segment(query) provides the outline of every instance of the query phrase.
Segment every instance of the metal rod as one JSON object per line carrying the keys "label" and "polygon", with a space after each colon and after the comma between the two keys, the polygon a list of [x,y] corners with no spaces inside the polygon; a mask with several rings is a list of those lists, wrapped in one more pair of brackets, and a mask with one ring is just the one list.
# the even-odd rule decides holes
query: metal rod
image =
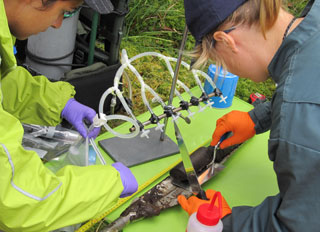
{"label": "metal rod", "polygon": [[[185,25],[185,27],[181,44],[177,61],[175,68],[174,74],[172,82],[171,89],[168,102],[168,106],[171,106],[172,104],[174,94],[178,77],[179,71],[181,64],[182,58],[186,40],[187,40],[188,30],[187,25]],[[160,140],[163,141],[164,139],[165,134],[168,122],[168,118],[165,118],[164,127],[162,132],[161,133]]]}
{"label": "metal rod", "polygon": [[[174,114],[175,113],[176,113],[184,109],[181,107],[177,107],[172,110]],[[218,95],[214,92],[209,94],[206,96],[209,98],[216,96],[219,96],[219,93]],[[153,123],[149,120],[142,123],[143,126],[147,126]],[[162,114],[158,116],[159,120],[164,119],[162,118],[167,118],[167,116],[164,112],[164,114]],[[198,98],[199,102],[203,102],[204,100],[204,98]],[[131,129],[130,127],[130,132],[136,131],[134,130],[137,128],[133,127]],[[188,103],[188,106],[192,106],[192,103]]]}
{"label": "metal rod", "polygon": [[202,189],[197,177],[195,170],[188,152],[187,148],[180,131],[175,121],[173,121],[175,132],[175,134],[179,149],[181,157],[186,174],[189,184],[190,188],[194,195],[198,195],[200,192],[203,197],[202,199],[206,199],[205,193]]}

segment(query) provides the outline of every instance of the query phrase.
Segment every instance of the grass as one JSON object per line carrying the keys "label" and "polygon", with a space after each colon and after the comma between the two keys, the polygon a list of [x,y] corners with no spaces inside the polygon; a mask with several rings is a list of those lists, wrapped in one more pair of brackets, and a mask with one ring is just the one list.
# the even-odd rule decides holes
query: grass
{"label": "grass", "polygon": [[287,5],[288,10],[296,16],[298,17],[299,15],[302,11],[308,2],[310,0],[288,0],[286,5]]}

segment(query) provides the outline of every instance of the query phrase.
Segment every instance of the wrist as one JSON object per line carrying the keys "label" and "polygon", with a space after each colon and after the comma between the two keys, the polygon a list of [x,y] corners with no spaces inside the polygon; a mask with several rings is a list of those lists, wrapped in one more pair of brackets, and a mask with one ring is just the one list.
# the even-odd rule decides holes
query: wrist
{"label": "wrist", "polygon": [[61,117],[65,118],[66,115],[68,111],[69,106],[74,102],[77,101],[73,98],[70,98],[67,102],[63,109],[61,113]]}
{"label": "wrist", "polygon": [[120,174],[120,175],[123,187],[124,188],[120,196],[121,197],[126,197],[132,194],[137,191],[138,187],[138,184],[134,176],[129,168],[124,165],[120,162],[117,162],[112,164],[112,165]]}
{"label": "wrist", "polygon": [[248,113],[247,111],[248,123],[249,127],[255,131],[255,127],[256,123],[253,118],[253,117],[250,112],[251,112],[250,110]]}

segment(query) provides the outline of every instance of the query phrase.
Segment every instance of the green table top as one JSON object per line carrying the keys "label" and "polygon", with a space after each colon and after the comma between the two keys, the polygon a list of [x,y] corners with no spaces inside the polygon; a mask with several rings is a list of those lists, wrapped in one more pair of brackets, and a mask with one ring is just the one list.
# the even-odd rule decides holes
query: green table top
{"label": "green table top", "polygon": [[[260,135],[255,136],[240,146],[233,155],[229,158],[225,164],[225,169],[220,172],[209,181],[203,185],[204,189],[212,189],[220,191],[231,207],[242,205],[248,205],[253,206],[258,204],[263,201],[266,196],[278,194],[278,189],[276,179],[271,162],[268,158],[267,151],[267,142],[269,134],[265,133]],[[201,146],[208,145],[215,127],[216,120],[231,110],[249,111],[253,106],[235,97],[232,106],[226,109],[207,108],[205,111],[197,113],[191,120],[191,124],[187,124],[181,120],[178,123],[181,132],[190,153]],[[131,223],[124,228],[123,232],[137,232],[148,231],[158,232],[168,231],[181,232],[185,231],[188,219],[188,214],[182,210],[179,205],[170,209],[165,210],[158,216]],[[153,177],[180,159],[180,154],[170,156],[138,165],[130,168],[134,174],[140,186],[144,184]],[[116,219],[132,200],[130,200],[107,216],[107,220],[112,221]],[[172,123],[169,121],[166,133],[173,141],[176,142]],[[126,134],[131,125],[124,123],[115,130]],[[139,196],[159,182],[168,175],[166,174],[151,184],[145,190],[140,192],[136,197]],[[151,116],[148,112],[139,116],[138,119],[143,122]],[[108,132],[97,138],[97,141],[114,136]],[[107,154],[103,152],[108,164],[114,162]],[[154,110],[156,114],[162,114],[162,109],[157,106]],[[192,90],[196,96],[200,95],[200,91],[196,88]],[[191,107],[191,111],[198,111],[199,107]],[[178,105],[178,100],[174,99],[173,105]]]}

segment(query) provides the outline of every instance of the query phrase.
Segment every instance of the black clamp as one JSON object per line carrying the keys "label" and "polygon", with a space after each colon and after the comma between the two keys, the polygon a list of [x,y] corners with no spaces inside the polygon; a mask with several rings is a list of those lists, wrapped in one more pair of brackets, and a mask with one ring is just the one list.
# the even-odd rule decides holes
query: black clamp
{"label": "black clamp", "polygon": [[[140,130],[141,132],[144,128],[144,125],[138,120],[137,119],[138,126],[139,125]],[[131,132],[135,131],[135,126],[133,126],[128,130]]]}
{"label": "black clamp", "polygon": [[157,124],[160,120],[158,116],[157,116],[153,113],[152,113],[150,118],[149,121],[154,124]]}
{"label": "black clamp", "polygon": [[184,110],[188,110],[189,108],[189,103],[186,101],[182,101],[184,100],[180,101],[180,107]]}
{"label": "black clamp", "polygon": [[201,101],[208,101],[209,97],[208,96],[205,92],[203,92],[200,98],[203,100]]}
{"label": "black clamp", "polygon": [[199,99],[193,96],[192,96],[190,100],[190,103],[194,106],[198,106],[199,104]]}
{"label": "black clamp", "polygon": [[167,117],[171,117],[174,113],[173,110],[174,108],[172,106],[168,105],[166,106],[164,106],[164,113],[165,113]]}
{"label": "black clamp", "polygon": [[138,119],[137,122],[140,128],[140,130],[141,132],[144,128],[144,126]]}

